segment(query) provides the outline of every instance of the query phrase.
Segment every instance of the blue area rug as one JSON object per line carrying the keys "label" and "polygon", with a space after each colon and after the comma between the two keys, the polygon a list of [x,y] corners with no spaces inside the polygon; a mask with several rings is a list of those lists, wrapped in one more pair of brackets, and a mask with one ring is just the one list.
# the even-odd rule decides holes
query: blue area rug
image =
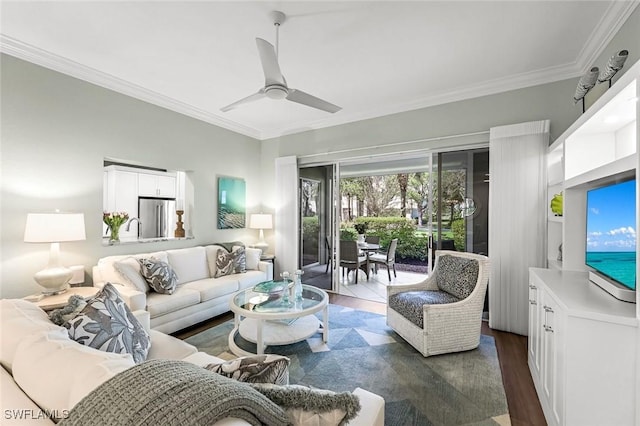
{"label": "blue area rug", "polygon": [[[295,344],[269,347],[266,352],[290,356],[290,382],[337,391],[353,391],[357,386],[380,395],[385,399],[385,424],[396,426],[457,425],[486,425],[509,424],[508,410],[494,340],[489,336],[481,336],[480,348],[470,351],[424,358],[386,325],[386,316],[329,304],[329,341],[325,345],[320,334]],[[233,327],[232,320],[185,339],[202,351],[226,359],[236,358],[229,352],[227,338]],[[251,343],[235,341],[250,347]]]}

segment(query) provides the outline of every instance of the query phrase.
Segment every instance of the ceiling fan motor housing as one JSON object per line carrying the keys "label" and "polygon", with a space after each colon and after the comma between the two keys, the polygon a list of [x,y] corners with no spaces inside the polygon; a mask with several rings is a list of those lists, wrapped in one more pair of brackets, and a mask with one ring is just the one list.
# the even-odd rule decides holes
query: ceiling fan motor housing
{"label": "ceiling fan motor housing", "polygon": [[268,98],[273,99],[284,99],[288,95],[288,91],[287,87],[280,85],[270,85],[266,87],[265,88],[265,94]]}

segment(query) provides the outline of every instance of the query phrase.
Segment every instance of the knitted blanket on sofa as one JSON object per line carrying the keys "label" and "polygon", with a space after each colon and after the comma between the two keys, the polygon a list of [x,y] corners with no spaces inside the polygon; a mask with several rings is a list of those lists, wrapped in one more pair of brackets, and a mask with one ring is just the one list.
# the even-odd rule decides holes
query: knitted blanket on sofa
{"label": "knitted blanket on sofa", "polygon": [[118,374],[100,385],[79,402],[70,412],[69,417],[58,423],[64,426],[79,425],[107,426],[128,425],[210,425],[226,417],[233,417],[245,420],[253,425],[288,425],[288,420],[282,409],[247,384],[230,379],[183,361],[167,360],[152,360],[137,365]]}

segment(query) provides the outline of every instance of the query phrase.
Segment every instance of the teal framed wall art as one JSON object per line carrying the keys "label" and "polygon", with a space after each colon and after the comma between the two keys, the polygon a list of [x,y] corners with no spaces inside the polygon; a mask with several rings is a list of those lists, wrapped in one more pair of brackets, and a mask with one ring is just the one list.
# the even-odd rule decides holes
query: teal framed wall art
{"label": "teal framed wall art", "polygon": [[230,229],[245,228],[246,218],[246,208],[245,204],[246,192],[246,184],[244,179],[227,177],[218,177],[218,229]]}

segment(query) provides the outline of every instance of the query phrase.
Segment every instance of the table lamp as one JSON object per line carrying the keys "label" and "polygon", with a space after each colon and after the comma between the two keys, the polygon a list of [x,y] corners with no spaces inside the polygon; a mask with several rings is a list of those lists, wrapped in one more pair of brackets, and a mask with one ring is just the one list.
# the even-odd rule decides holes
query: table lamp
{"label": "table lamp", "polygon": [[253,246],[262,250],[262,254],[265,254],[268,246],[264,239],[264,229],[272,229],[273,225],[272,214],[252,214],[250,217],[250,223],[249,227],[252,229],[260,229],[259,238],[259,242]]}
{"label": "table lamp", "polygon": [[65,242],[85,240],[84,213],[56,213],[28,213],[24,236],[24,241],[28,243],[50,243],[50,253],[48,267],[35,274],[34,278],[37,283],[44,288],[42,294],[49,295],[63,293],[68,287],[68,283],[74,272],[60,264],[60,252],[59,248],[60,242]]}

